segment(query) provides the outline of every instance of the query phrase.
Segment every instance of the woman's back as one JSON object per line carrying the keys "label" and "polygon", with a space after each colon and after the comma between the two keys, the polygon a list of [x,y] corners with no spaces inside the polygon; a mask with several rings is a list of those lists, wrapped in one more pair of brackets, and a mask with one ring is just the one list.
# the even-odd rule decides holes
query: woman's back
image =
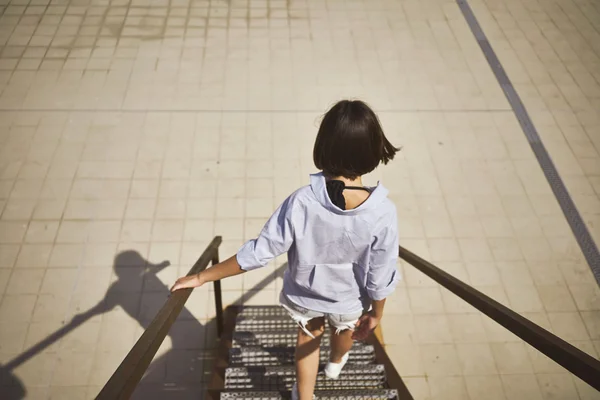
{"label": "woman's back", "polygon": [[[389,248],[397,248],[396,209],[387,196],[388,191],[381,184],[372,189],[370,195],[356,208],[343,210],[333,204],[327,192],[325,177],[320,173],[311,175],[311,184],[298,190],[287,199],[271,218],[257,239],[249,242],[237,253],[238,261],[243,268],[263,265],[276,255],[287,250],[289,267],[284,278],[284,293],[298,305],[315,310],[332,313],[348,313],[361,309],[371,287],[376,287],[379,292],[388,287],[393,288],[397,279],[395,265],[396,254],[390,253]],[[384,269],[377,266],[386,265]],[[386,268],[392,263],[392,268]]]}

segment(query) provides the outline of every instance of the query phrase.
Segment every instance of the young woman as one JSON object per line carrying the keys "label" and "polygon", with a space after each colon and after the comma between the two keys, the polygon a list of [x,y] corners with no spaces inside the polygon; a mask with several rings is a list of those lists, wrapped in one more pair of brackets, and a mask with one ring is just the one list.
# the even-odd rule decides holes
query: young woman
{"label": "young woman", "polygon": [[264,266],[275,257],[287,251],[288,265],[280,298],[281,304],[299,325],[296,353],[297,380],[292,392],[293,399],[307,400],[312,399],[318,370],[320,341],[324,331],[325,317],[329,321],[331,328],[331,346],[330,359],[324,370],[327,377],[336,379],[346,363],[354,340],[364,340],[382,319],[385,300],[395,289],[399,276],[396,267],[398,251],[397,219],[395,206],[387,197],[388,192],[380,183],[375,187],[363,187],[361,176],[372,171],[380,164],[392,160],[397,150],[386,138],[375,113],[362,101],[340,101],[326,113],[319,129],[313,152],[315,166],[323,172],[310,176],[310,185],[299,189],[288,197],[267,222],[258,238],[249,241],[231,258],[194,276],[179,278],[171,290],[197,287],[209,282],[240,274]]}

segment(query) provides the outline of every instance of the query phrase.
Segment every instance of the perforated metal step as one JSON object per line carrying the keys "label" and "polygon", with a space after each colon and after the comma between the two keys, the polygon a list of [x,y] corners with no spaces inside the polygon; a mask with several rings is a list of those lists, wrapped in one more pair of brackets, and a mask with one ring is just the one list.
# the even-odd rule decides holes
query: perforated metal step
{"label": "perforated metal step", "polygon": [[[297,330],[291,331],[266,332],[258,333],[244,331],[233,332],[233,340],[232,347],[236,348],[245,347],[290,347],[295,348],[297,337]],[[321,339],[321,345],[324,347],[329,347],[330,343],[330,335],[325,333]],[[361,345],[364,343],[356,341],[355,345]]]}
{"label": "perforated metal step", "polygon": [[[289,365],[294,363],[294,359],[295,347],[288,346],[284,347],[252,347],[234,348],[230,349],[229,358],[229,362],[231,366],[274,366]],[[370,364],[374,362],[375,358],[374,346],[355,343],[350,353],[349,364]],[[326,363],[329,359],[330,352],[329,347],[323,346],[320,352],[320,357],[321,363]]]}
{"label": "perforated metal step", "polygon": [[287,316],[287,312],[280,306],[245,306],[237,316],[244,317],[268,317]]}
{"label": "perforated metal step", "polygon": [[[259,367],[227,368],[225,372],[225,389],[251,389],[261,391],[270,391],[291,390],[292,386],[295,381],[295,367],[291,365],[290,366],[270,367]],[[347,365],[342,372],[338,380],[327,379],[323,373],[319,373],[317,377],[316,390],[341,389],[384,389],[386,380],[384,367],[381,365]]]}
{"label": "perforated metal step", "polygon": [[[398,391],[390,389],[371,389],[367,390],[353,389],[348,390],[332,390],[316,391],[315,396],[317,400],[398,400]],[[291,398],[291,391],[245,391],[241,390],[231,391],[226,390],[220,393],[220,400],[287,400]]]}
{"label": "perforated metal step", "polygon": [[245,331],[257,333],[284,331],[290,331],[294,330],[297,331],[298,325],[288,316],[270,316],[266,317],[256,316],[248,316],[246,317],[238,317],[236,321],[235,331]]}
{"label": "perforated metal step", "polygon": [[[294,347],[296,342],[297,334],[297,328],[295,329],[286,331],[264,332],[236,331],[233,334],[233,347],[244,347],[248,346],[253,347],[257,346],[268,347]],[[321,342],[323,346],[329,346],[329,335],[324,335]]]}

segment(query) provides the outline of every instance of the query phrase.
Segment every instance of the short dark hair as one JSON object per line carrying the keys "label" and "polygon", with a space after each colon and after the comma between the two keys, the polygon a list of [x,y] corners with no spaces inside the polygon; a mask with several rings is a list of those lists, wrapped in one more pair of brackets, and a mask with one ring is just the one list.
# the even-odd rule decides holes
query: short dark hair
{"label": "short dark hair", "polygon": [[372,171],[382,162],[386,164],[393,159],[399,149],[393,146],[386,138],[376,115],[368,105],[361,101],[343,100],[334,105],[324,116],[318,132],[313,151],[313,158],[315,166],[327,176],[332,177],[342,176],[348,179],[354,179]]}

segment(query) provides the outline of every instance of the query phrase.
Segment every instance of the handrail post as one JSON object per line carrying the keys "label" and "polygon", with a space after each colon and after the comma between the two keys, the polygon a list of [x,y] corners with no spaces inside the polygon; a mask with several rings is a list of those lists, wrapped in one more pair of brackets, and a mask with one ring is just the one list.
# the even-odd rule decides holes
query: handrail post
{"label": "handrail post", "polygon": [[[220,339],[223,332],[224,323],[223,318],[222,292],[221,287],[221,283],[219,279],[213,283],[214,289],[214,296],[216,312],[217,334]],[[213,266],[219,263],[219,252],[218,248],[215,248],[213,257],[212,262],[212,266]]]}

